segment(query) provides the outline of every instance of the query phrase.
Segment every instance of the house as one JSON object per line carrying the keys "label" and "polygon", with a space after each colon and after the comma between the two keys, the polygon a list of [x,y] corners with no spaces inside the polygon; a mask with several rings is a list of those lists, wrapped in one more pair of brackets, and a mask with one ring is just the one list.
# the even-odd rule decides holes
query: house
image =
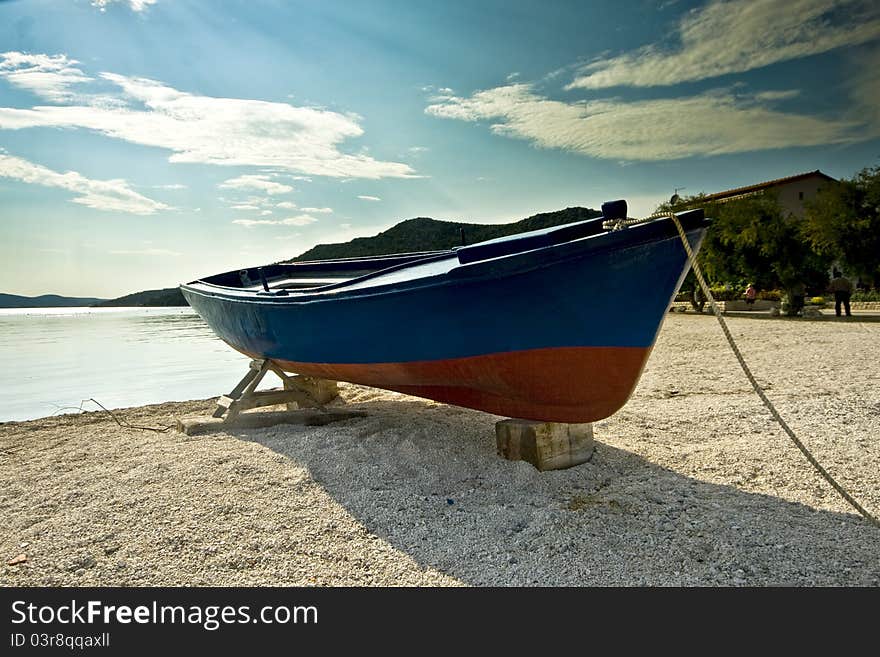
{"label": "house", "polygon": [[804,202],[814,197],[821,186],[838,181],[836,179],[823,173],[818,170],[814,171],[715,193],[703,197],[700,201],[710,201],[725,202],[770,190],[776,192],[780,205],[790,214],[800,218],[804,216]]}
{"label": "house", "polygon": [[[708,201],[725,202],[770,190],[776,193],[780,206],[790,215],[802,219],[805,213],[805,202],[813,198],[821,187],[838,182],[835,178],[823,173],[819,170],[809,172],[707,195],[700,200]],[[842,268],[841,263],[834,261],[828,271],[830,279],[834,271]],[[851,278],[852,282],[856,285],[860,284],[859,278]]]}

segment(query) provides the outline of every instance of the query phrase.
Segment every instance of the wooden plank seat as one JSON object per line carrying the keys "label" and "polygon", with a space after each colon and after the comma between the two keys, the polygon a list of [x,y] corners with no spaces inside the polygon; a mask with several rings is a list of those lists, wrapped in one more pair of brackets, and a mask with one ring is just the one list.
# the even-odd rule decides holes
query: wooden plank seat
{"label": "wooden plank seat", "polygon": [[[270,289],[304,289],[320,287],[333,284],[343,283],[351,280],[351,277],[306,277],[302,278],[286,278],[278,280],[268,280]],[[255,291],[259,291],[263,289],[261,281],[257,281],[250,285],[241,287],[241,289]]]}

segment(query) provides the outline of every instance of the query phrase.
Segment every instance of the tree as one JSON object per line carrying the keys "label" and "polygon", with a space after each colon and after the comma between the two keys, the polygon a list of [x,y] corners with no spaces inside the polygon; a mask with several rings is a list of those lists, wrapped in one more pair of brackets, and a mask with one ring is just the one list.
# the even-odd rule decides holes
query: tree
{"label": "tree", "polygon": [[[680,292],[688,294],[691,306],[698,312],[702,313],[706,300],[692,268],[689,268],[688,272],[680,287]],[[693,196],[683,200],[679,200],[677,196],[673,197],[672,201],[663,203],[654,212],[670,212],[679,211],[687,208],[700,206],[699,201],[703,196],[702,194],[698,196]],[[702,270],[704,260],[704,252],[702,249],[696,256]]]}
{"label": "tree", "polygon": [[706,202],[703,196],[690,197],[676,204],[674,210],[701,206],[713,221],[708,230],[699,257],[700,264],[710,281],[717,283],[732,283],[743,288],[749,281],[762,289],[783,288],[789,297],[802,296],[805,290],[824,290],[828,280],[827,273],[831,258],[827,255],[816,253],[802,235],[800,220],[784,212],[773,192],[765,192],[723,202]]}
{"label": "tree", "polygon": [[843,179],[837,183],[822,188],[814,199],[806,204],[806,213],[803,225],[803,234],[815,251],[838,261],[850,276],[857,276],[865,283],[873,287],[880,283],[880,167],[863,169],[851,179]]}

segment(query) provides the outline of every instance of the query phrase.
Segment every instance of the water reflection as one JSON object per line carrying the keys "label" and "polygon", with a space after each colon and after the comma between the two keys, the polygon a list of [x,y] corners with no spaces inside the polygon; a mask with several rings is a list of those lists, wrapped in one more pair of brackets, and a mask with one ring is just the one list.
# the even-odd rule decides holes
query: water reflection
{"label": "water reflection", "polygon": [[0,399],[0,421],[29,419],[53,414],[66,407],[78,407],[83,399],[93,397],[110,409],[164,401],[194,399],[216,396],[231,389],[246,370],[247,358],[223,344],[191,308],[78,309],[0,309],[0,389],[7,391]]}

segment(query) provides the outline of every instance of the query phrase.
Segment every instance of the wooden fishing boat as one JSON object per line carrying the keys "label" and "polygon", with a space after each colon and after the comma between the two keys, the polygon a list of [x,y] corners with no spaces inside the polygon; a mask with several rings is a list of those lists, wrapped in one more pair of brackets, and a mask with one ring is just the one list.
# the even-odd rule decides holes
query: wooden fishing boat
{"label": "wooden fishing boat", "polygon": [[[626,402],[639,379],[671,301],[688,270],[688,259],[672,220],[668,217],[609,231],[602,223],[627,216],[625,202],[605,203],[602,217],[441,251],[266,265],[214,275],[180,286],[185,297],[219,337],[235,349],[255,359],[269,359],[285,371],[382,388],[514,418],[563,422],[591,422],[611,415]],[[701,209],[676,214],[694,251],[698,249],[707,225]]]}

